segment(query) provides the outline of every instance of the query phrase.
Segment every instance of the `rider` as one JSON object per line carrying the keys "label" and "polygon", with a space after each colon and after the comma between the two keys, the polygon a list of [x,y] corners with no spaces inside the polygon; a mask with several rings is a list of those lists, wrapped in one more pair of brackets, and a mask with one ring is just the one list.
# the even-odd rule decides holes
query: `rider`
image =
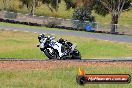
{"label": "rider", "polygon": [[[44,33],[40,34],[39,33],[38,39],[40,43],[43,41],[43,38],[48,38],[50,40],[54,40],[56,38],[52,36],[50,36],[46,37]],[[57,42],[63,44],[61,45],[66,45],[66,41],[68,41],[63,39],[64,38],[59,38]]]}
{"label": "rider", "polygon": [[63,45],[65,45],[66,42],[67,41],[62,38],[59,38],[58,41],[60,43]]}

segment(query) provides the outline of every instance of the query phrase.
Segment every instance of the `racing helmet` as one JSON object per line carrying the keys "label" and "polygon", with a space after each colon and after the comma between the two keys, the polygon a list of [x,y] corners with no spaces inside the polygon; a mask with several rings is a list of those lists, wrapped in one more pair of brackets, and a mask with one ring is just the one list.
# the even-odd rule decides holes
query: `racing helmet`
{"label": "racing helmet", "polygon": [[40,40],[45,37],[45,34],[43,33],[38,35],[38,39]]}
{"label": "racing helmet", "polygon": [[59,38],[58,42],[60,43],[64,43],[65,42],[63,38]]}

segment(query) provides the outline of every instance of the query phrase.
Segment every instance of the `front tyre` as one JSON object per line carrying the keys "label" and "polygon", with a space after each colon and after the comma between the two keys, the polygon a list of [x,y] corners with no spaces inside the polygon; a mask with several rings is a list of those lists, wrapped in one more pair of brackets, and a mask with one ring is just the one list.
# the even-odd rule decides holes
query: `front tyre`
{"label": "front tyre", "polygon": [[72,56],[71,59],[77,59],[81,60],[81,56],[80,52],[76,49],[72,52]]}
{"label": "front tyre", "polygon": [[58,59],[58,55],[59,56],[56,50],[52,48],[47,48],[44,50],[44,54],[50,59]]}

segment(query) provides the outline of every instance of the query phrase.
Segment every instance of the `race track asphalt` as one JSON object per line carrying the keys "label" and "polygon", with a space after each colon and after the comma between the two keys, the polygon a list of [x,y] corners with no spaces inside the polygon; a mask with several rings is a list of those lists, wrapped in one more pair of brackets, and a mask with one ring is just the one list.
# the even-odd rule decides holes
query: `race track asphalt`
{"label": "race track asphalt", "polygon": [[132,43],[132,36],[122,35],[115,35],[109,34],[95,33],[83,32],[79,31],[75,31],[61,30],[52,30],[44,29],[36,28],[22,27],[6,26],[0,25],[0,29],[5,29],[17,31],[31,32],[40,33],[44,33],[51,34],[60,35],[75,36],[83,37],[88,38],[92,38],[104,40],[112,41],[125,42]]}

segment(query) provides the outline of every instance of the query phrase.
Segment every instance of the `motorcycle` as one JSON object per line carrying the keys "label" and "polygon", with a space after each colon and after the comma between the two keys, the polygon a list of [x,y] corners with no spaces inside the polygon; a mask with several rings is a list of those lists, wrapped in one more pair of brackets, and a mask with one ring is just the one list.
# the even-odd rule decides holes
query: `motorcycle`
{"label": "motorcycle", "polygon": [[40,44],[39,44],[36,46],[41,48],[39,49],[50,59],[81,59],[81,55],[80,53],[76,48],[77,45],[75,44],[70,43],[72,42],[68,42],[68,41],[61,38],[57,41],[56,41],[54,36],[47,36],[44,34],[39,34],[38,39]]}

